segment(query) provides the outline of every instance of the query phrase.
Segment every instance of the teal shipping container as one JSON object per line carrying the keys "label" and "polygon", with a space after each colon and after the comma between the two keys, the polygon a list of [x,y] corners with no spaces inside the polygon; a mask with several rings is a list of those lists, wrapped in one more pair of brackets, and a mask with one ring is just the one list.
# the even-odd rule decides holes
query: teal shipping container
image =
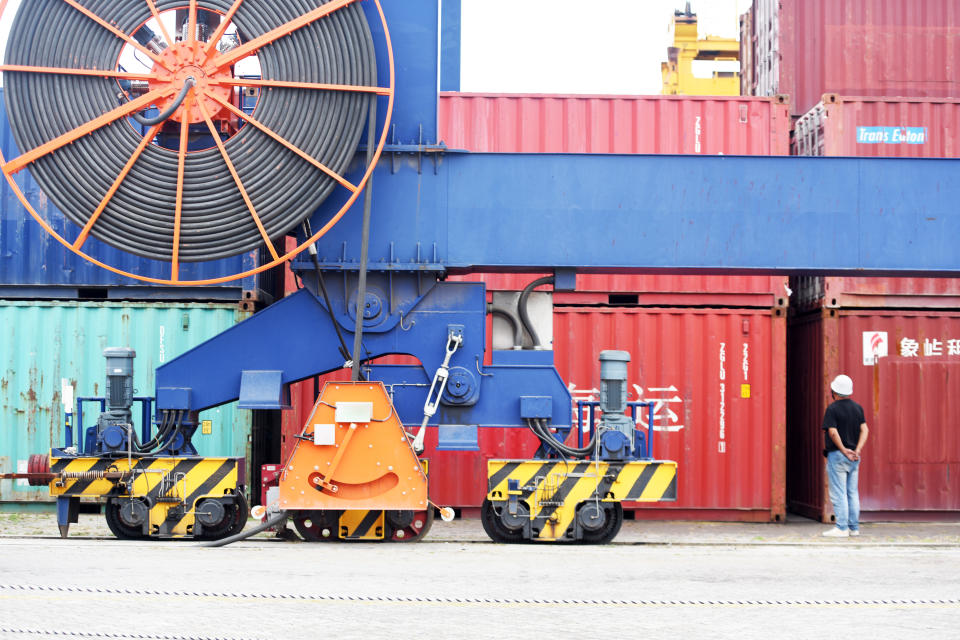
{"label": "teal shipping container", "polygon": [[[104,396],[105,347],[128,347],[136,350],[134,382],[135,396],[154,396],[155,368],[225,330],[250,315],[235,304],[194,303],[52,302],[0,301],[0,473],[22,470],[30,454],[48,452],[51,446],[63,446],[65,426],[61,394],[62,379],[73,385],[76,397]],[[236,408],[236,402],[200,413],[200,419],[210,421],[209,429],[199,430],[193,441],[200,455],[247,457],[252,412]],[[28,487],[25,481],[1,480],[0,485],[0,507],[8,501],[49,501],[47,489]],[[94,424],[100,411],[97,403],[87,403],[83,418],[84,427]],[[133,410],[137,431],[141,432],[141,413],[137,404]]]}

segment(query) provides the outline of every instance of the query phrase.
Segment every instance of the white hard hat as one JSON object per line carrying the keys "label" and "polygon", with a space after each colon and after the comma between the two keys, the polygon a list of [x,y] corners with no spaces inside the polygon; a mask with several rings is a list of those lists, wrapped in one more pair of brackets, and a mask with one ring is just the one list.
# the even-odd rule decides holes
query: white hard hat
{"label": "white hard hat", "polygon": [[852,395],[853,391],[853,381],[849,376],[841,374],[836,377],[832,382],[830,386],[832,391],[839,395],[846,396]]}

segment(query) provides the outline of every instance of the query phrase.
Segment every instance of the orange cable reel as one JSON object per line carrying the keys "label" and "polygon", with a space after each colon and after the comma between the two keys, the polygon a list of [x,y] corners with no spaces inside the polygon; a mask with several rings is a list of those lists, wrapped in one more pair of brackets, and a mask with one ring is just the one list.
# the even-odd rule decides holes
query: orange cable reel
{"label": "orange cable reel", "polygon": [[[14,19],[10,45],[15,55],[1,66],[8,101],[30,93],[22,89],[52,82],[59,88],[77,86],[111,90],[119,98],[114,105],[87,100],[85,94],[63,96],[64,104],[96,105],[100,113],[75,126],[45,131],[45,138],[22,144],[33,133],[11,113],[10,122],[23,153],[9,160],[0,155],[0,167],[17,198],[44,230],[76,255],[116,274],[159,285],[215,285],[255,275],[288,261],[320,239],[347,213],[368,183],[385,145],[394,102],[395,72],[390,34],[380,0],[370,0],[380,18],[389,70],[389,85],[336,83],[332,78],[251,77],[262,57],[276,67],[280,49],[299,57],[305,68],[319,52],[297,47],[297,34],[336,33],[339,12],[363,12],[358,0],[332,0],[294,17],[283,7],[286,21],[279,24],[251,24],[257,6],[287,5],[280,0],[236,0],[224,14],[198,0],[186,0],[161,12],[154,0],[142,0],[138,24],[123,26],[119,11],[130,13],[131,0],[115,0],[116,15],[98,15],[73,0],[62,0],[63,4],[36,16],[36,4],[23,3]],[[292,98],[311,105],[363,95],[354,119],[362,123],[337,141],[354,144],[365,126],[370,99],[386,98],[385,115],[372,159],[356,184],[343,175],[357,146],[322,149],[336,164],[299,141],[296,131],[311,114],[297,113],[295,126],[277,124],[284,103]],[[245,155],[254,136],[270,142],[278,162],[297,163],[313,173],[302,179],[325,183],[316,200],[302,203],[299,220],[265,211],[273,185],[250,177],[255,170]],[[119,140],[115,156],[89,167],[91,184],[102,185],[101,193],[87,198],[84,209],[60,194],[63,185],[46,181],[49,169],[82,147],[108,139]],[[89,40],[109,41],[108,50],[70,56],[79,66],[64,64],[56,55],[16,49],[18,27],[68,23],[90,30],[86,39],[63,30],[55,32],[63,50],[85,51]],[[255,268],[213,279],[189,280],[180,278],[182,264],[241,255],[258,246],[267,246],[271,260]],[[103,262],[84,249],[90,237],[145,258],[169,261],[169,278],[133,273]],[[41,161],[45,170],[33,175],[44,192],[76,227],[73,241],[37,212],[14,176]],[[271,240],[292,231],[336,189],[347,190],[345,203],[310,238],[285,254]],[[232,223],[233,229],[211,228],[204,197],[213,182],[230,185],[232,209],[216,213]],[[155,185],[162,172],[143,173],[161,159],[177,175],[153,196],[137,203],[131,183]],[[140,125],[133,119],[148,108],[171,112],[163,122]],[[201,157],[224,178],[189,180]],[[153,211],[155,225],[134,218],[141,205]],[[108,70],[92,60],[110,54],[117,60]],[[157,245],[127,246],[141,233]],[[27,115],[43,113],[39,104],[21,104]],[[240,101],[245,94],[258,97],[253,108]],[[194,148],[200,139],[214,140],[203,149]],[[211,246],[211,258],[197,247]],[[0,0],[1,18],[9,0]],[[59,170],[70,176],[65,163]]]}

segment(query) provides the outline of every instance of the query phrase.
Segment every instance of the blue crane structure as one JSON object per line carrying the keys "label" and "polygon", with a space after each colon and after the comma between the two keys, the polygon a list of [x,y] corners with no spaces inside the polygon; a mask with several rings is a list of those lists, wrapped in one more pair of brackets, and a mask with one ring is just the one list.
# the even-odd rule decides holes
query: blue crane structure
{"label": "blue crane structure", "polygon": [[[389,122],[382,104],[377,110],[377,130],[388,129],[389,141],[367,187],[367,212],[359,203],[317,243],[291,263],[304,288],[156,370],[156,410],[161,414],[177,413],[183,420],[162,452],[168,456],[195,456],[190,440],[198,411],[233,401],[248,409],[284,409],[289,383],[392,354],[412,355],[420,365],[363,365],[365,376],[386,386],[401,423],[439,430],[440,447],[476,448],[479,429],[499,426],[539,431],[538,463],[585,453],[562,444],[572,429],[570,394],[553,365],[552,350],[532,349],[493,351],[486,365],[486,296],[483,283],[446,282],[447,275],[483,271],[551,273],[554,290],[573,290],[576,272],[708,272],[891,275],[955,275],[960,269],[955,240],[960,234],[958,161],[913,159],[466,153],[436,140],[438,91],[460,89],[460,6],[457,0],[383,0],[396,67],[396,96]],[[509,541],[537,537],[605,541],[620,527],[603,523],[617,516],[599,504],[617,480],[610,466],[591,493],[599,502],[579,505],[575,522],[542,536],[558,506],[544,498],[540,515],[526,511],[532,490],[512,476],[529,468],[521,462],[491,470],[490,490],[502,499],[485,524],[494,538]],[[626,403],[624,353],[601,355],[606,434],[585,457],[621,465],[653,458],[649,440],[618,423]],[[335,192],[309,218],[316,230],[328,223],[350,196]],[[567,495],[587,472],[585,461],[567,469],[556,493]],[[386,40],[375,2],[360,1],[376,41]],[[367,149],[360,147],[347,179],[359,183]],[[378,77],[390,76],[390,59],[382,48],[377,51]],[[121,504],[117,517],[139,524],[145,515]],[[228,529],[213,504],[206,520]],[[676,493],[675,479],[665,482],[661,497]],[[638,483],[659,472],[638,467]],[[116,437],[113,454],[122,454],[128,443]],[[68,524],[69,509],[63,508],[60,525]],[[637,498],[626,490],[618,499]]]}
{"label": "blue crane structure", "polygon": [[[445,274],[477,271],[556,272],[555,289],[574,288],[574,273],[645,271],[890,275],[953,274],[960,268],[955,239],[960,236],[960,183],[953,178],[957,160],[917,159],[466,153],[435,140],[438,90],[459,88],[459,2],[427,0],[384,3],[397,65],[397,94],[389,144],[373,177],[368,260],[361,265],[362,217],[359,204],[317,244],[319,267],[329,282],[332,313],[342,333],[353,337],[360,266],[368,269],[362,359],[404,353],[418,358],[423,367],[375,367],[375,378],[426,380],[442,364],[449,326],[456,325],[465,339],[450,361],[472,390],[459,398],[448,394],[431,426],[521,425],[516,397],[534,392],[555,397],[555,421],[569,415],[569,398],[546,352],[531,350],[495,354],[493,368],[483,366],[486,306],[482,284],[444,283]],[[156,370],[160,409],[167,389],[189,389],[189,410],[196,411],[238,399],[247,408],[281,408],[285,384],[343,367],[344,362],[311,260],[303,254],[292,264],[306,288]],[[395,400],[405,421],[420,422],[424,391],[416,386]],[[319,228],[340,205],[334,197],[313,215],[313,228]]]}

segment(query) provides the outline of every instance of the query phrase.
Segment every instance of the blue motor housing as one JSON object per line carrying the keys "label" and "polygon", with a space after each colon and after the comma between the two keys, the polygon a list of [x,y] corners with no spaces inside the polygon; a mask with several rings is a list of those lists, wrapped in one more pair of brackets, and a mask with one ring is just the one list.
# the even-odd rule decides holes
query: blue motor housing
{"label": "blue motor housing", "polygon": [[93,453],[102,454],[121,452],[128,450],[128,442],[132,429],[129,412],[111,410],[101,414],[98,420],[96,430],[96,439]]}
{"label": "blue motor housing", "polygon": [[104,350],[104,356],[106,360],[106,398],[107,410],[100,415],[97,421],[95,445],[91,453],[100,454],[118,453],[129,450],[138,450],[128,441],[133,435],[133,424],[131,408],[133,401],[133,364],[136,353],[133,349],[112,347]]}
{"label": "blue motor housing", "polygon": [[628,459],[632,457],[633,445],[633,440],[620,430],[605,430],[600,436],[600,458],[606,460],[617,460]]}

